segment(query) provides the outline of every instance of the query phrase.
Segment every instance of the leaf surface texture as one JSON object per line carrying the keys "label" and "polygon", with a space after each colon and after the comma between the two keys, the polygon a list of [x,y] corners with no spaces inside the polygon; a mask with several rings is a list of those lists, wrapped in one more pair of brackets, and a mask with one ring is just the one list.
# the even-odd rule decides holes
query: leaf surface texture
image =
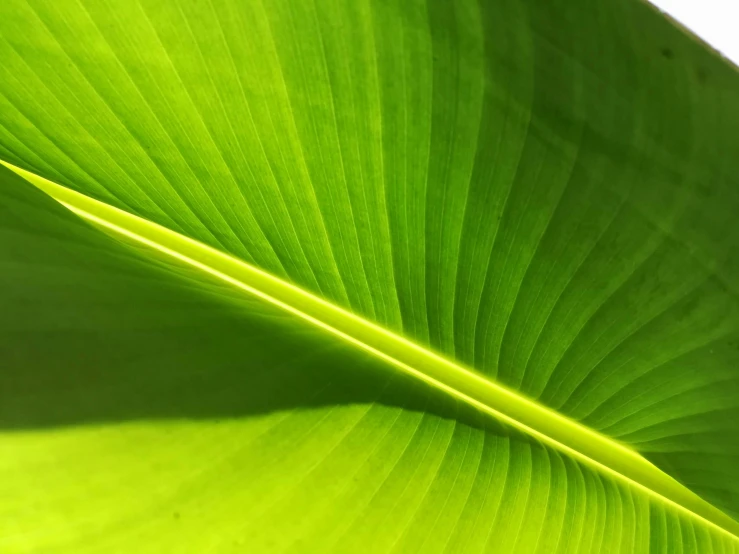
{"label": "leaf surface texture", "polygon": [[[10,0],[0,5],[0,159],[224,252],[444,357],[631,448],[731,518],[739,512],[739,272],[738,181],[739,75],[732,68],[638,2],[414,1],[119,2]],[[3,472],[0,545],[12,552],[212,551],[732,552],[736,538],[396,370],[384,362],[170,257],[91,227],[3,168],[0,262],[3,266],[1,444]]]}

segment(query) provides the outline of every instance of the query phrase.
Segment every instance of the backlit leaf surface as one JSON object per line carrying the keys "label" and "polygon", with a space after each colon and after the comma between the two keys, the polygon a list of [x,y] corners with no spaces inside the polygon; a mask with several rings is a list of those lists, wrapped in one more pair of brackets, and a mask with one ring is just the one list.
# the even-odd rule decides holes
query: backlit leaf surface
{"label": "backlit leaf surface", "polygon": [[[0,475],[0,550],[10,552],[735,552],[739,506],[739,204],[739,74],[640,2],[308,0],[212,1],[8,0],[0,5],[0,160],[232,256],[330,305],[311,312],[312,322],[183,259],[106,226],[104,207],[83,220],[4,167],[0,168]],[[509,405],[478,405],[426,380],[434,364],[409,363],[418,376],[397,366],[407,351],[367,350],[358,326],[343,329],[358,345],[321,326],[331,324],[331,305],[517,394],[519,398],[566,417],[655,464],[654,475],[676,481],[661,493],[650,478],[624,476],[622,456],[552,442],[547,426],[529,430],[489,411],[511,414]],[[288,294],[287,308],[304,309]],[[695,493],[696,503],[673,500]],[[253,279],[257,293],[273,294]]]}

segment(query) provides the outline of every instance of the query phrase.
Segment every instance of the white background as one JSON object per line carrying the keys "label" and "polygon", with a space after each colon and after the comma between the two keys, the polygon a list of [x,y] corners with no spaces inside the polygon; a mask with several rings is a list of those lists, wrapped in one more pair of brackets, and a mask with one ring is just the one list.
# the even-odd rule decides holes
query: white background
{"label": "white background", "polygon": [[652,3],[688,28],[703,40],[739,66],[739,0],[651,0]]}

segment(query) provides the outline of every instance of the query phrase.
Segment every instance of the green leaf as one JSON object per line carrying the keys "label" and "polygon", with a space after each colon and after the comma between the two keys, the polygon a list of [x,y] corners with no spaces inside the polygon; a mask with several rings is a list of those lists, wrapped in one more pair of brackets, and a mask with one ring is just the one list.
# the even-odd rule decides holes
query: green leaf
{"label": "green leaf", "polygon": [[644,4],[620,2],[400,2],[121,2],[9,0],[0,9],[0,158],[70,211],[4,168],[0,168],[0,264],[2,272],[0,431],[0,548],[10,552],[307,552],[587,552],[736,551],[739,523],[739,289],[739,183],[732,163],[739,158],[739,75]]}

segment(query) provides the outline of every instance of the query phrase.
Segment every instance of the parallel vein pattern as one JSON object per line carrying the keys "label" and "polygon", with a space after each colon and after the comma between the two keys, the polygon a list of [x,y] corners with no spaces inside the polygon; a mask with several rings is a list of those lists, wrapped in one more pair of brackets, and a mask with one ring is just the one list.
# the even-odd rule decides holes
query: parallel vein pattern
{"label": "parallel vein pattern", "polygon": [[[105,236],[5,171],[0,182],[0,277],[8,319],[2,319],[0,353],[9,364],[0,375],[0,470],[5,477],[0,483],[0,542],[3,552],[160,552],[175,548],[179,552],[537,552],[544,553],[599,552],[736,552],[738,543],[659,500],[576,461],[415,380],[406,379],[359,351],[243,295],[152,251]],[[85,364],[80,363],[79,344],[85,344]]]}
{"label": "parallel vein pattern", "polygon": [[739,524],[677,483],[635,452],[510,390],[504,388],[407,340],[240,261],[157,225],[18,169],[9,167],[78,215],[104,231],[145,246],[214,277],[281,309],[371,354],[406,373],[503,422],[582,462],[653,495],[731,536],[739,532]]}
{"label": "parallel vein pattern", "polygon": [[[739,512],[739,187],[738,183],[739,74],[640,2],[519,0],[475,1],[295,0],[133,0],[5,0],[0,5],[0,159],[226,252],[481,372],[539,402],[632,447],[702,497],[735,517]],[[699,532],[650,511],[651,526],[703,548]],[[610,544],[614,519],[637,520],[618,500],[603,517],[603,534],[582,539]],[[448,469],[455,482],[466,483],[465,459],[474,459],[475,441],[462,435],[463,450]],[[515,526],[530,505],[523,495],[509,499],[517,508],[499,516]],[[627,498],[614,489],[597,485],[600,498]],[[409,548],[404,530],[387,548]],[[523,481],[543,478],[533,471],[513,478]]]}

